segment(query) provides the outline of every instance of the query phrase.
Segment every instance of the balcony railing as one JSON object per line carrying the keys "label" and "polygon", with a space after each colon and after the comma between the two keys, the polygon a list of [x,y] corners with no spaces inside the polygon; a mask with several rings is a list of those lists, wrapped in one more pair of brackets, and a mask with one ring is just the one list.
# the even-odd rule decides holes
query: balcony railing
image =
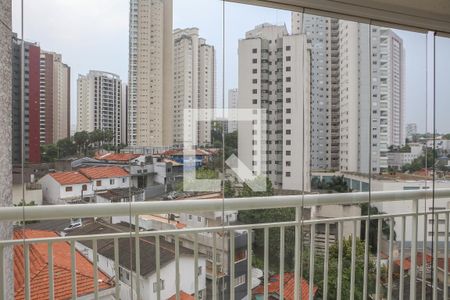
{"label": "balcony railing", "polygon": [[[294,299],[301,299],[302,249],[309,248],[309,278],[305,278],[309,283],[309,299],[314,299],[314,292],[317,287],[315,277],[318,271],[323,273],[323,286],[319,286],[324,299],[330,294],[328,283],[330,255],[331,246],[337,247],[336,299],[342,299],[341,292],[345,280],[350,287],[350,299],[354,298],[356,289],[362,289],[363,299],[393,299],[393,290],[398,288],[398,299],[405,299],[406,291],[411,299],[416,299],[418,285],[422,285],[422,292],[431,286],[433,299],[448,299],[448,239],[450,210],[429,211],[421,210],[421,201],[446,198],[450,198],[450,189],[414,190],[363,193],[318,194],[241,198],[218,200],[192,200],[97,204],[39,206],[33,207],[9,207],[0,209],[0,221],[12,221],[19,222],[28,221],[120,216],[132,216],[136,225],[134,231],[121,233],[94,235],[66,236],[50,238],[28,239],[0,241],[0,291],[4,291],[5,284],[3,252],[7,246],[24,245],[24,268],[29,271],[30,262],[29,247],[34,244],[48,244],[49,257],[53,256],[52,248],[55,243],[68,242],[74,250],[76,242],[83,241],[92,241],[93,249],[93,258],[97,256],[97,244],[103,240],[114,240],[114,268],[115,298],[119,299],[120,292],[118,240],[124,238],[132,238],[139,246],[139,238],[154,237],[159,250],[159,238],[172,237],[175,245],[175,277],[173,284],[176,288],[176,298],[180,300],[180,237],[189,235],[194,237],[194,262],[196,271],[199,261],[199,235],[206,233],[218,233],[229,237],[230,247],[229,282],[235,282],[235,237],[246,230],[248,260],[247,267],[247,294],[252,295],[252,244],[255,230],[264,231],[263,272],[264,299],[268,299],[269,293],[269,243],[269,229],[278,229],[280,234],[280,257],[279,261],[280,285],[279,295],[284,295],[284,282],[286,229],[295,229],[294,279]],[[175,213],[191,213],[213,211],[236,211],[274,208],[296,208],[296,219],[270,223],[229,225],[201,228],[186,228],[173,230],[139,231],[139,215]],[[313,219],[307,220],[302,218],[302,208],[329,205],[358,205],[370,202],[371,204],[384,203],[404,203],[405,211],[397,214],[382,214],[366,216],[361,215],[337,218]],[[368,237],[370,226],[374,221],[377,225],[377,251],[375,255],[370,254],[369,238],[364,240],[364,258],[357,257],[358,227],[365,223],[365,236]],[[436,220],[441,219],[445,220],[444,235],[438,234],[439,222],[432,222],[432,260],[427,269],[426,255],[418,256],[419,252],[427,251],[425,242],[420,245],[419,240],[425,241],[429,240],[426,228],[420,233],[420,219],[426,225],[428,219]],[[347,237],[351,241],[350,278],[344,278],[343,267],[349,262],[344,260],[344,241]],[[387,240],[387,265],[383,267],[382,239],[383,235],[382,226],[383,221],[390,225]],[[438,254],[439,242],[443,242],[442,256],[446,259],[443,266],[444,280],[438,283]],[[376,274],[375,291],[369,294],[368,285],[369,262],[375,264]],[[364,275],[362,287],[356,284],[356,260],[364,260]],[[49,258],[49,291],[52,300],[54,296],[53,275],[53,260]],[[212,247],[212,255],[211,274],[220,274],[216,262],[218,247]],[[220,292],[217,287],[218,277],[212,275],[212,293],[208,298],[217,299]],[[136,273],[140,274],[140,248],[135,246]],[[30,276],[26,272],[25,277],[26,294],[25,299],[30,299]],[[156,262],[156,279],[160,279],[161,261],[157,249]],[[148,299],[142,294],[140,284],[134,285],[136,299]],[[320,256],[324,259],[323,270],[315,270],[315,260]],[[394,261],[399,261],[400,269],[398,279],[394,284]],[[76,272],[72,272],[72,286],[73,298],[76,299]],[[99,297],[97,276],[94,276],[95,298]],[[198,280],[195,280],[195,297],[199,300]],[[73,271],[75,264],[74,251],[71,251],[71,266]],[[230,299],[235,299],[235,290],[231,288]],[[156,300],[161,298],[159,288],[155,294]],[[394,245],[399,245],[398,254],[394,254]],[[212,244],[216,245],[216,235],[212,234]],[[410,266],[408,280],[407,274],[406,261]],[[95,275],[98,271],[98,264],[94,262]],[[395,220],[400,220],[399,226],[394,226]],[[394,229],[398,238],[394,241]],[[381,278],[385,269],[387,275]],[[435,275],[429,279],[430,272]]]}

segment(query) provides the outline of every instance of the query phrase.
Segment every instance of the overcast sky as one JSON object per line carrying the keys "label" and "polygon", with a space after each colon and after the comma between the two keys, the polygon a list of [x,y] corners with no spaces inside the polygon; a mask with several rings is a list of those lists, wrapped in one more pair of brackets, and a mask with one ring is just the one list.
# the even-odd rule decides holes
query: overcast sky
{"label": "overcast sky", "polygon": [[[84,74],[91,70],[100,70],[116,73],[127,82],[128,56],[128,20],[129,0],[25,0],[24,22],[25,40],[39,42],[44,50],[59,52],[63,55],[63,61],[72,68],[72,122],[74,126],[76,114],[76,79],[79,74]],[[225,4],[219,0],[174,0],[174,28],[196,27],[200,28],[200,35],[216,47],[217,61],[217,102],[220,107],[222,103],[222,91],[237,87],[237,50],[238,40],[244,37],[245,32],[264,22],[284,24],[290,29],[290,12],[231,3]],[[416,122],[420,131],[425,131],[426,91],[426,38],[425,34],[395,30],[403,38],[406,56],[405,69],[405,123]],[[438,131],[450,132],[450,51],[450,39],[439,37],[436,41],[436,79],[437,127]],[[13,0],[13,30],[20,33],[20,0]],[[222,30],[223,16],[225,14],[225,31]],[[222,65],[226,65],[224,78]],[[431,114],[427,123],[431,124]],[[225,48],[225,55],[221,49]],[[432,130],[429,124],[428,131]]]}

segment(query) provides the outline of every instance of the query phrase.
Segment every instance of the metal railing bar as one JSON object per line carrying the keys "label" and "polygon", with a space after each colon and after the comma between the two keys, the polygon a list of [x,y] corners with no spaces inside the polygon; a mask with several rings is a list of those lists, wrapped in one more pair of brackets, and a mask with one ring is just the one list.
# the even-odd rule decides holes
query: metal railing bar
{"label": "metal railing bar", "polygon": [[156,267],[156,276],[158,284],[157,295],[157,300],[160,300],[161,298],[161,281],[160,266],[161,268],[160,259],[160,236],[158,235],[156,236],[155,237],[155,245]]}
{"label": "metal railing bar", "polygon": [[247,299],[251,299],[252,291],[252,230],[248,230],[247,233]]}
{"label": "metal railing bar", "polygon": [[[121,203],[71,204],[46,206],[22,207],[4,207],[0,212],[0,220],[20,220],[27,221],[34,220],[65,219],[79,217],[100,217],[121,216],[130,214],[134,216],[138,215],[166,213],[169,211],[173,213],[190,212],[221,211],[222,209],[229,210],[243,210],[297,207],[302,204],[306,207],[321,205],[332,205],[336,204],[349,205],[368,203],[367,192],[359,192],[357,193],[319,194],[279,196],[240,198],[228,198],[221,201],[214,199],[183,200],[139,202]],[[427,190],[412,190],[406,191],[403,190],[399,191],[387,191],[371,192],[371,203],[388,201],[388,202],[418,199],[424,199],[431,196],[433,191]],[[435,198],[446,198],[450,197],[450,189],[439,189],[435,191]]]}
{"label": "metal railing bar", "polygon": [[93,276],[94,284],[94,299],[98,300],[98,248],[97,240],[93,240],[93,264],[94,272]]}
{"label": "metal railing bar", "polygon": [[[448,274],[449,269],[448,268],[448,259],[449,255],[448,251],[449,235],[449,213],[445,213],[445,230],[444,243],[445,241],[444,248],[444,258],[445,256],[444,265],[444,274]],[[444,280],[443,297],[443,299],[448,299],[448,280]]]}
{"label": "metal railing bar", "polygon": [[337,285],[337,289],[336,293],[337,297],[337,300],[340,300],[342,297],[341,290],[342,292],[342,280],[343,260],[343,225],[340,221],[338,224],[338,268],[337,273],[338,271]]}
{"label": "metal railing bar", "polygon": [[176,289],[176,300],[180,300],[180,275],[179,256],[179,235],[175,236],[175,269],[176,275],[175,273]]}
{"label": "metal railing bar", "polygon": [[388,300],[392,299],[393,279],[393,245],[394,225],[394,219],[390,217],[389,222],[390,229],[389,232],[389,245],[388,252],[389,250],[388,267],[388,294],[387,296]]}
{"label": "metal railing bar", "polygon": [[[418,227],[418,200],[414,200],[416,201],[413,201],[413,212],[416,212],[412,216],[411,250],[411,263],[412,267],[417,265],[417,249]],[[410,275],[410,298],[411,300],[415,299],[416,295],[416,276],[417,278],[416,268],[411,268]]]}
{"label": "metal railing bar", "polygon": [[421,296],[423,300],[427,299],[426,298],[426,273],[427,267],[426,269],[427,261],[426,263],[427,250],[428,236],[427,234],[428,220],[427,216],[424,216],[423,238],[422,251],[422,283]]}
{"label": "metal railing bar", "polygon": [[353,226],[351,252],[351,270],[350,289],[350,299],[353,300],[355,296],[355,282],[356,262],[356,227],[357,229],[356,221],[353,221]]}
{"label": "metal railing bar", "polygon": [[140,232],[139,219],[139,215],[135,215],[135,236],[134,234],[135,241],[135,258],[136,278],[135,283],[136,299],[139,300],[141,299],[140,286],[140,274],[141,276],[140,267]]}
{"label": "metal railing bar", "polygon": [[31,299],[30,282],[30,266],[29,247],[30,246],[29,244],[25,244],[24,247],[24,257],[25,263],[24,261],[25,267],[24,265],[25,271],[25,298],[26,300],[30,300]]}
{"label": "metal railing bar", "polygon": [[314,294],[314,286],[315,256],[315,232],[316,226],[312,225],[310,229],[310,248],[309,253],[310,251],[309,271],[309,300],[313,300]]}
{"label": "metal railing bar", "polygon": [[368,294],[368,275],[369,269],[368,271],[369,265],[369,238],[370,240],[369,233],[369,228],[370,220],[366,218],[365,223],[365,232],[364,253],[364,265],[363,286],[363,300],[367,300]]}
{"label": "metal railing bar", "polygon": [[72,296],[72,300],[76,300],[77,298],[77,280],[76,275],[77,277],[76,270],[76,256],[75,241],[71,241],[70,245],[71,265],[71,280]]}
{"label": "metal railing bar", "polygon": [[[433,257],[432,264],[433,262],[432,271],[432,288],[433,292],[432,294],[433,300],[436,300],[437,298],[438,283],[437,280],[437,261],[438,257],[437,256],[438,236],[438,232],[439,214],[434,212],[433,217],[434,220],[433,225],[433,251],[432,253]],[[432,210],[434,211],[434,206]]]}
{"label": "metal railing bar", "polygon": [[49,242],[48,245],[48,262],[49,282],[49,299],[52,300],[54,299],[54,267],[53,250],[53,246],[52,242]]}
{"label": "metal railing bar", "polygon": [[279,281],[280,285],[279,294],[279,299],[282,300],[284,299],[284,279],[285,259],[285,227],[281,227],[280,230],[280,266]]}
{"label": "metal railing bar", "polygon": [[234,300],[235,298],[235,233],[234,231],[230,231],[230,236],[229,234],[230,242],[230,300]]}
{"label": "metal railing bar", "polygon": [[399,299],[403,299],[404,297],[404,266],[405,246],[405,242],[406,222],[406,218],[402,216],[402,230],[401,235],[400,254],[400,276],[399,295]]}
{"label": "metal railing bar", "polygon": [[[159,235],[173,235],[175,236],[193,233],[216,232],[220,232],[224,230],[243,230],[254,229],[275,228],[295,226],[298,223],[295,221],[288,221],[290,222],[268,223],[249,224],[241,225],[229,225],[222,227],[194,228],[164,230],[139,232],[139,237],[149,237]],[[90,241],[95,239],[97,240],[119,238],[124,238],[135,237],[137,233],[123,232],[121,233],[116,233],[97,235],[85,235],[44,238],[38,238],[22,240],[8,240],[0,241],[0,245],[8,246],[7,245],[29,244],[55,242],[81,241],[86,240]],[[361,216],[357,217],[330,218],[326,219],[304,220],[303,223],[304,226],[316,224],[330,224],[339,222],[362,221],[368,220],[368,216]],[[420,212],[418,213],[384,214],[370,216],[370,220],[383,219],[391,217],[395,218],[400,217],[417,216],[425,216],[431,214],[430,212]],[[450,212],[450,210],[442,210],[441,213],[445,213]]]}
{"label": "metal railing bar", "polygon": [[269,233],[269,228],[264,228],[264,276],[264,299],[268,299],[268,281],[269,263],[269,249],[268,245]]}
{"label": "metal railing bar", "polygon": [[382,219],[378,219],[377,234],[377,247],[376,268],[376,286],[375,299],[380,299],[381,281],[380,283],[381,271],[381,245],[381,241],[382,223]]}
{"label": "metal railing bar", "polygon": [[6,291],[5,286],[6,286],[5,269],[6,271],[4,259],[5,254],[4,250],[5,248],[4,246],[0,244],[0,299],[2,300],[6,299],[6,294],[5,296]]}
{"label": "metal railing bar", "polygon": [[119,247],[118,242],[119,242],[118,238],[114,238],[114,265],[115,275],[114,279],[115,285],[115,296],[116,300],[120,300],[120,279],[119,253]]}
{"label": "metal railing bar", "polygon": [[213,274],[212,287],[212,296],[213,300],[217,299],[217,261],[216,263],[217,257],[216,258],[217,253],[216,246],[217,246],[216,237],[216,233],[213,233],[213,242],[212,257],[213,255],[212,262],[212,270]]}
{"label": "metal railing bar", "polygon": [[324,272],[323,291],[323,299],[326,300],[328,296],[328,271],[329,265],[328,267],[329,259],[329,239],[330,229],[330,225],[328,222],[325,226],[325,244],[324,263]]}

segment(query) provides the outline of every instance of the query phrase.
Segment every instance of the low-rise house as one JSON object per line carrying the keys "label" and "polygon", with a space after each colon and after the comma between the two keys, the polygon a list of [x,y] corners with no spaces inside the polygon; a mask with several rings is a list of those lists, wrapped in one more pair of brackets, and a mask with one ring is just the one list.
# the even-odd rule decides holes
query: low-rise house
{"label": "low-rise house", "polygon": [[114,166],[98,167],[82,168],[77,171],[63,172],[57,172],[48,174],[39,180],[39,183],[42,187],[43,201],[48,204],[61,204],[83,202],[94,202],[96,192],[118,189],[129,188],[130,186],[129,174],[125,169]]}
{"label": "low-rise house", "polygon": [[177,177],[181,174],[182,165],[172,160],[166,159],[156,155],[147,155],[127,153],[108,153],[99,155],[94,158],[85,157],[72,162],[72,167],[76,169],[81,169],[85,167],[100,166],[115,166],[123,168],[129,172],[131,182],[131,186],[138,188],[144,189],[146,198],[152,198],[161,195],[174,188]]}
{"label": "low-rise house", "polygon": [[48,174],[39,180],[42,187],[43,201],[47,204],[64,204],[72,202],[82,201],[84,200],[88,202],[92,199],[94,193],[91,181],[84,175],[76,171],[71,171],[69,172],[57,172]]}
{"label": "low-rise house", "polygon": [[[49,276],[48,243],[34,243],[29,245],[30,271],[30,291],[32,300],[50,299],[49,286]],[[55,299],[68,299],[72,298],[71,267],[70,245],[66,242],[53,243],[53,275],[54,292]],[[78,251],[75,252],[76,287],[77,299],[85,300],[94,298],[94,268],[91,262]],[[25,275],[24,254],[23,244],[14,246],[14,289],[15,299],[25,299]],[[99,270],[97,274],[98,278],[99,299],[104,300],[114,300],[114,283],[110,276]],[[25,229],[21,229],[14,230],[14,239],[51,238],[59,236],[56,233],[49,231]]]}
{"label": "low-rise house", "polygon": [[[161,299],[168,299],[176,293],[176,287],[174,283],[175,275],[175,247],[173,243],[167,241],[161,237],[160,240],[160,284],[158,285],[156,274],[156,254],[155,237],[141,237],[139,242],[140,252],[140,273],[137,277],[136,270],[135,241],[128,238],[119,239],[119,261],[120,299],[125,300],[130,298],[131,281],[134,286],[138,280],[140,284],[141,299],[157,299],[157,290],[159,285],[161,295]],[[198,276],[199,299],[206,299],[206,261],[204,255],[199,255],[198,260],[198,269],[195,271],[194,255],[193,251],[180,245],[179,252],[180,278],[180,290],[186,294],[191,295],[195,293],[195,275]],[[95,222],[74,230],[69,233],[70,236],[84,235],[101,235],[113,233],[130,232],[130,226],[124,223],[113,225],[102,222]],[[110,276],[115,276],[114,268],[115,264],[114,255],[114,242],[111,238],[110,240],[102,239],[98,241],[98,266]],[[75,247],[91,260],[93,259],[92,241],[78,241]]]}
{"label": "low-rise house", "polygon": [[95,198],[95,203],[106,203],[129,202],[136,202],[145,200],[145,194],[143,189],[132,187],[127,188],[122,188],[116,189],[106,190],[96,193]]}
{"label": "low-rise house", "polygon": [[418,143],[410,143],[409,145],[408,143],[409,149],[409,151],[403,151],[399,150],[391,151],[387,153],[388,162],[388,166],[394,169],[399,170],[405,165],[410,164],[417,158],[423,155],[423,145]]}

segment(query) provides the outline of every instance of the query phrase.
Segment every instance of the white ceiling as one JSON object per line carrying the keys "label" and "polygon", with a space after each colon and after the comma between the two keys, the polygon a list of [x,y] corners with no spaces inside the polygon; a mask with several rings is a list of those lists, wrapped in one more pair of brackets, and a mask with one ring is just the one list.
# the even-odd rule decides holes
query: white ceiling
{"label": "white ceiling", "polygon": [[450,35],[450,0],[226,0],[236,2],[295,10],[300,10],[304,9],[305,13],[310,13],[333,16],[355,20],[363,22],[371,22],[377,25],[387,25],[392,27],[407,28],[412,30],[423,31],[431,30],[436,32],[441,35]]}

